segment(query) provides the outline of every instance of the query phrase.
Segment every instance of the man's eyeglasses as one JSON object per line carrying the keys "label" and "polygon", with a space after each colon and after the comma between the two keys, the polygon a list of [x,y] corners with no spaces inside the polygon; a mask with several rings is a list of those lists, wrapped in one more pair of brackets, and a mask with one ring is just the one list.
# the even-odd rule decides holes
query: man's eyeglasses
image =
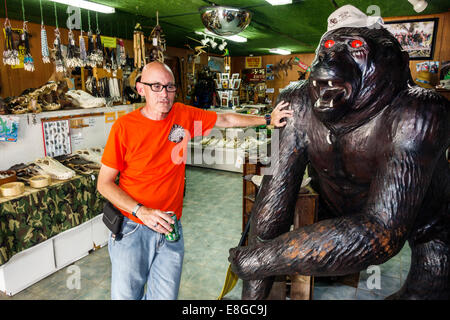
{"label": "man's eyeglasses", "polygon": [[161,92],[165,87],[167,92],[174,92],[177,90],[177,86],[174,84],[163,85],[159,83],[153,83],[139,82],[150,87],[152,91],[157,92]]}

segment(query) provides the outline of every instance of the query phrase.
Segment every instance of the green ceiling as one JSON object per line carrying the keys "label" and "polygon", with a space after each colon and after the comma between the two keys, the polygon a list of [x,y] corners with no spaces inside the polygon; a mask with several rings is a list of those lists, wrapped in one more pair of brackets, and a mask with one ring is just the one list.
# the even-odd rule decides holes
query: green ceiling
{"label": "green ceiling", "polygon": [[[216,0],[214,4],[246,8],[253,13],[252,20],[248,28],[239,34],[248,38],[248,42],[243,44],[228,42],[228,47],[232,56],[269,54],[268,49],[277,47],[289,49],[294,53],[313,52],[321,36],[326,30],[327,18],[335,9],[333,2],[340,6],[351,3],[365,13],[368,6],[375,5],[380,7],[382,17],[418,15],[407,0],[294,0],[292,5],[272,6],[264,0],[249,0],[245,1],[229,0]],[[196,0],[95,0],[94,2],[105,4],[116,8],[116,14],[98,14],[99,27],[102,34],[126,38],[131,38],[134,24],[139,21],[144,27],[145,34],[149,34],[156,23],[156,11],[159,11],[159,21],[167,40],[167,45],[177,47],[184,47],[188,42],[192,47],[199,44],[186,37],[202,38],[193,31],[202,31],[204,27],[200,19],[199,8],[214,3],[210,1]],[[26,20],[36,22],[41,22],[39,0],[23,0]],[[429,5],[422,14],[431,14],[449,11],[449,0],[428,0]],[[21,0],[6,0],[9,18],[22,20]],[[42,0],[44,15],[44,23],[48,25],[55,25],[55,15],[52,1]],[[58,26],[64,26],[67,17],[66,6],[57,4]],[[82,10],[82,17],[83,29],[87,28],[87,10]],[[96,28],[95,13],[90,12],[91,25]],[[0,17],[6,17],[3,3],[0,10]],[[209,49],[213,53],[220,52]]]}

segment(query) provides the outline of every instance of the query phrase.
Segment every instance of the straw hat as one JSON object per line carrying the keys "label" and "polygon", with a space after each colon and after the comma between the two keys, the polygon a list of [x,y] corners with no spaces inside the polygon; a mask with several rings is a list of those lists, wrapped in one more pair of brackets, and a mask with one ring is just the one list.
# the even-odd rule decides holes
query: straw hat
{"label": "straw hat", "polygon": [[434,87],[430,84],[431,78],[431,73],[427,71],[420,71],[418,74],[416,79],[415,80],[416,83],[420,86],[426,88],[432,88]]}
{"label": "straw hat", "polygon": [[368,16],[361,11],[355,7],[351,5],[344,5],[333,12],[328,18],[328,24],[327,31],[328,31],[344,27],[360,27],[379,28],[384,24],[383,19],[379,16]]}

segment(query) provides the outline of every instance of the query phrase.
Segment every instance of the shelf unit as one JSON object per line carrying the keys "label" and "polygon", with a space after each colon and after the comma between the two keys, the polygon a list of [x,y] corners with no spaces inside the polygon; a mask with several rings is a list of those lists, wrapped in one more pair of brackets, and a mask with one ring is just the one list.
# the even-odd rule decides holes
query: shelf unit
{"label": "shelf unit", "polygon": [[[270,300],[285,300],[288,287],[290,285],[290,299],[295,300],[311,300],[313,296],[314,277],[310,276],[295,275],[277,276],[274,282],[273,286],[268,298]],[[301,189],[298,196],[294,214],[293,228],[295,229],[312,224],[317,221],[318,195],[313,189],[307,187]],[[251,161],[247,156],[243,165],[243,203],[242,226],[243,231],[249,219],[252,208],[255,201],[258,189],[255,184],[251,181],[251,176],[261,174],[261,169],[265,167],[260,161]],[[247,238],[244,244],[247,245]]]}

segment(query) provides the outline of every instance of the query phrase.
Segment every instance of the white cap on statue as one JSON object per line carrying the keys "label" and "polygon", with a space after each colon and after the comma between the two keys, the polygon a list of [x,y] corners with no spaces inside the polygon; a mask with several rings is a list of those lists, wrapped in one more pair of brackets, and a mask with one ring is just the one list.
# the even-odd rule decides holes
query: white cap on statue
{"label": "white cap on statue", "polygon": [[384,23],[383,19],[379,16],[368,16],[364,13],[355,7],[351,5],[344,5],[333,12],[328,18],[328,24],[327,31],[337,29],[343,27],[367,27],[376,28],[383,27]]}

